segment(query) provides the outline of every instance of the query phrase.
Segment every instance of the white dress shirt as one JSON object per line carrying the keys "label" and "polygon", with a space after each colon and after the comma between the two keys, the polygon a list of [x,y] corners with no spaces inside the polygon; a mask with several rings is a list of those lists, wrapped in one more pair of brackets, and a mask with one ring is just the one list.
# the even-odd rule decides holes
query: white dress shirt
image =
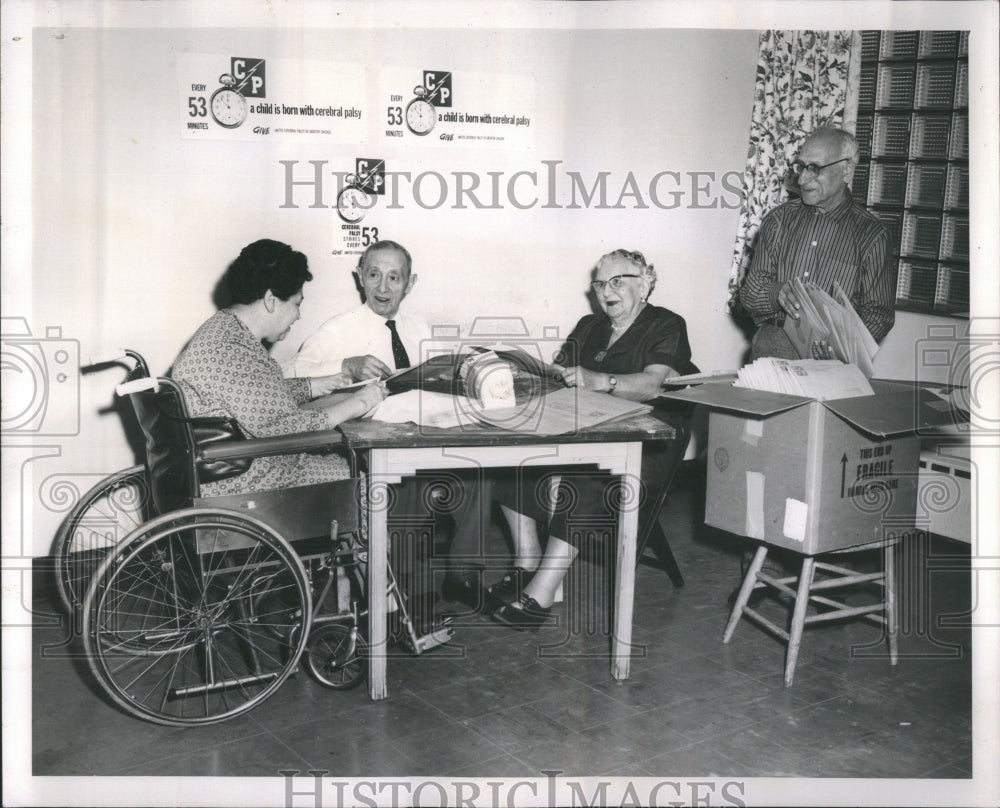
{"label": "white dress shirt", "polygon": [[[373,355],[391,368],[395,366],[389,329],[386,325],[386,319],[372,311],[366,304],[332,317],[304,342],[292,364],[292,375],[301,377],[329,375],[341,372],[343,359],[358,356]],[[411,364],[415,366],[425,357],[433,334],[428,323],[419,317],[398,310],[395,317],[396,327]]]}

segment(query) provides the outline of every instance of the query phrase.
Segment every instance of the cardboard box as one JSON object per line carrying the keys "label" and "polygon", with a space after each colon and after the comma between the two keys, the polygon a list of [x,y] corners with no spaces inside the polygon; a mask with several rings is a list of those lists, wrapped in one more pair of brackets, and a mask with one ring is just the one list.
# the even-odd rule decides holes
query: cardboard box
{"label": "cardboard box", "polygon": [[860,545],[912,529],[917,499],[920,439],[915,432],[948,420],[947,407],[938,407],[934,395],[906,384],[872,380],[877,395],[825,401],[735,387],[726,383],[709,383],[661,396],[703,405],[710,410],[707,465],[706,524],[809,555]]}

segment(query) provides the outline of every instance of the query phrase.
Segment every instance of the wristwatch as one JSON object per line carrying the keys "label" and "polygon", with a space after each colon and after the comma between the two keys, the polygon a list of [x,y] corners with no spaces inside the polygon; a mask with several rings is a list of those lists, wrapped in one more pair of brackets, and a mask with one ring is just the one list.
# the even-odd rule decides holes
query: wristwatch
{"label": "wristwatch", "polygon": [[617,377],[613,374],[609,374],[609,382],[608,394],[614,394],[618,381]]}

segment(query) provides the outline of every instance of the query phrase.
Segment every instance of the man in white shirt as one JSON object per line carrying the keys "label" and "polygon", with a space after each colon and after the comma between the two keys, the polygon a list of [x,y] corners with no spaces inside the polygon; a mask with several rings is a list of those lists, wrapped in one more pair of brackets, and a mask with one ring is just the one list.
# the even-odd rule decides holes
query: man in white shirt
{"label": "man in white shirt", "polygon": [[[400,310],[400,305],[417,280],[417,275],[412,273],[412,261],[409,252],[396,242],[384,240],[375,243],[365,250],[354,273],[364,300],[362,306],[329,318],[302,346],[294,361],[294,376],[309,376],[347,372],[355,382],[367,378],[387,376],[397,368],[420,364],[432,335],[431,328],[423,318]],[[393,346],[394,329],[402,345],[403,353]]]}
{"label": "man in white shirt", "polygon": [[[400,305],[417,280],[409,252],[395,241],[381,240],[368,247],[362,255],[354,274],[365,303],[359,307],[332,317],[304,342],[293,364],[294,376],[309,376],[346,372],[354,381],[386,377],[395,370],[417,365],[426,358],[432,330],[423,318],[400,310]],[[467,560],[481,557],[484,539],[491,523],[491,494],[482,487],[490,484],[476,472],[454,470],[439,478],[430,475],[406,480],[394,487],[395,495],[390,516],[390,535],[419,536],[428,517],[429,490],[437,485],[460,486],[462,491],[451,491],[438,500],[443,508],[455,502],[450,514],[454,524],[442,594],[447,601],[462,603],[475,612],[483,607],[482,567]],[[395,541],[393,564],[402,583],[412,596],[417,596],[415,580],[421,576],[417,559],[420,554],[412,541]]]}

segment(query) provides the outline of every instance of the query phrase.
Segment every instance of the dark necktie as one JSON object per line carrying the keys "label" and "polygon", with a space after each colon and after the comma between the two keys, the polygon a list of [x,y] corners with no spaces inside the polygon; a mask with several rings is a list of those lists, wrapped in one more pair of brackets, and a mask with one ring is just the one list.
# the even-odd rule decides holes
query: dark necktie
{"label": "dark necktie", "polygon": [[386,327],[390,330],[391,336],[392,351],[396,369],[401,369],[410,367],[410,362],[407,353],[396,328],[395,320],[390,319],[386,321]]}

